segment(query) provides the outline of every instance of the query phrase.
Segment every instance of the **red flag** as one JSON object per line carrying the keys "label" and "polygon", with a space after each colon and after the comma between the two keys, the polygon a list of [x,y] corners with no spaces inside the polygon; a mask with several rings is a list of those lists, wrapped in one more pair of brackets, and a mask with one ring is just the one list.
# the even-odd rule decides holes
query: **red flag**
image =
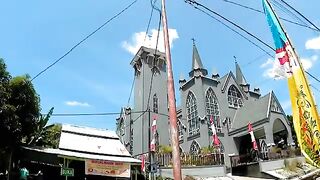
{"label": "red flag", "polygon": [[219,143],[218,135],[217,137],[215,126],[213,121],[213,117],[211,114],[210,119],[211,128],[213,135],[212,134],[213,141],[213,145],[217,146],[221,143]]}
{"label": "red flag", "polygon": [[150,144],[150,151],[151,151],[155,152],[156,150],[156,143],[155,138],[153,138]]}
{"label": "red flag", "polygon": [[252,145],[253,143],[253,148],[254,150],[258,150],[257,144],[255,139],[252,126],[250,122],[249,122],[248,126],[248,130],[251,137]]}
{"label": "red flag", "polygon": [[152,125],[151,129],[153,133],[154,134],[155,134],[157,126],[156,123],[156,119],[154,119],[152,123]]}
{"label": "red flag", "polygon": [[145,172],[145,155],[141,155],[141,171],[144,172]]}

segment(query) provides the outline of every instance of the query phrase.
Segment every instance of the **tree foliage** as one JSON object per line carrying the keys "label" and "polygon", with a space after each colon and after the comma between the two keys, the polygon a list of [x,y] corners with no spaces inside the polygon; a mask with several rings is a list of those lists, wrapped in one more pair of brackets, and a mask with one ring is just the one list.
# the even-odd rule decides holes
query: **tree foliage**
{"label": "tree foliage", "polygon": [[43,131],[43,132],[39,138],[37,142],[35,142],[35,145],[48,148],[58,148],[61,132],[61,128],[62,128],[61,124],[53,124],[46,126]]}
{"label": "tree foliage", "polygon": [[0,59],[0,83],[1,81],[0,90],[0,141],[1,139],[0,148],[5,150],[9,149],[13,149],[25,143],[28,138],[35,132],[40,114],[40,99],[34,88],[28,75],[18,76],[12,78],[7,70],[3,59]]}

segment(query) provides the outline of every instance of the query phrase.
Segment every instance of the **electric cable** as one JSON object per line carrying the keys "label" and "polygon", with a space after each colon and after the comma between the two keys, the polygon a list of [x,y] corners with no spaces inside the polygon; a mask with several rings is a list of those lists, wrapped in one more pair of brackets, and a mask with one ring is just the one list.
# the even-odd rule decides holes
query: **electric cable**
{"label": "electric cable", "polygon": [[[244,5],[228,0],[221,0],[223,1],[227,3],[228,3],[244,8],[248,9],[252,11],[259,12],[257,13],[266,14],[262,11],[257,9]],[[280,17],[278,18],[289,23],[297,25],[303,27],[316,31],[318,31],[318,30],[307,25],[298,23],[282,17]]]}
{"label": "electric cable", "polygon": [[[185,0],[186,3],[188,3],[195,8],[196,7],[195,5],[202,7],[208,11],[216,15],[222,19],[235,26],[249,35],[263,44],[270,49],[273,49],[271,50],[275,51],[275,49],[260,39],[256,36],[246,30],[240,26],[233,22],[216,12],[203,5],[199,3],[194,0]],[[314,76],[310,73],[305,70],[306,73],[311,77],[317,81],[320,82],[320,80]],[[274,56],[269,53],[268,54],[269,56],[273,58],[275,58]],[[258,49],[263,49],[264,53],[265,52],[267,51],[265,50],[259,46],[260,48]],[[202,11],[203,13],[203,10],[196,8],[197,9]],[[207,11],[205,14],[209,15],[208,14]],[[239,34],[238,31],[237,34]],[[245,39],[247,39],[246,37]],[[211,18],[211,15],[210,16]]]}
{"label": "electric cable", "polygon": [[132,3],[127,6],[122,10],[118,13],[109,19],[87,36],[76,44],[68,51],[63,55],[51,64],[41,71],[30,80],[32,81],[38,77],[52,67],[64,58],[69,54],[76,48],[85,41],[101,29],[113,20],[118,17],[127,10],[134,4],[138,1],[136,0],[134,0]]}
{"label": "electric cable", "polygon": [[287,5],[287,6],[298,14],[308,22],[315,28],[319,31],[320,31],[319,27],[318,27],[313,23],[306,17],[304,15],[298,11],[293,7],[289,4],[283,0],[280,1],[282,2]]}

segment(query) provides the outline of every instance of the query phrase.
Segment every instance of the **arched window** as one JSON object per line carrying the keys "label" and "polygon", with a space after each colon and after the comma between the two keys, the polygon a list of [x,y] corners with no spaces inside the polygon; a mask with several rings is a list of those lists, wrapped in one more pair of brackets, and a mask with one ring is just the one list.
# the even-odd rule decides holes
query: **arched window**
{"label": "arched window", "polygon": [[209,122],[210,125],[210,120],[212,116],[212,118],[216,128],[217,132],[221,132],[221,128],[220,115],[219,107],[217,98],[214,92],[211,88],[209,88],[206,94],[206,109],[207,119]]}
{"label": "arched window", "polygon": [[190,152],[188,153],[192,154],[196,155],[194,154],[199,154],[201,149],[199,144],[195,141],[193,141],[190,147]]}
{"label": "arched window", "polygon": [[180,140],[178,141],[183,140],[183,125],[180,119],[178,119],[177,125],[178,127],[179,139]]}
{"label": "arched window", "polygon": [[186,103],[187,111],[188,128],[189,132],[189,136],[192,135],[198,134],[200,129],[200,122],[198,120],[198,115],[197,108],[196,99],[193,93],[190,92],[187,97]]}
{"label": "arched window", "polygon": [[153,111],[154,113],[158,113],[158,99],[156,94],[154,94],[153,99]]}
{"label": "arched window", "polygon": [[242,107],[243,104],[242,97],[239,90],[235,87],[237,86],[232,85],[229,87],[228,94],[228,100],[229,106],[237,108],[240,107]]}

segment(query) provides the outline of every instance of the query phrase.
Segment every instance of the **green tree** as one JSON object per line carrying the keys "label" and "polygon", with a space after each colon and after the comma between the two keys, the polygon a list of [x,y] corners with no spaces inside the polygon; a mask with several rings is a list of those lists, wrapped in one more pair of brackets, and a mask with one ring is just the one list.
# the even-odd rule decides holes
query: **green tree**
{"label": "green tree", "polygon": [[40,113],[40,100],[39,96],[36,92],[32,83],[28,75],[19,76],[12,78],[7,70],[3,59],[0,59],[0,127],[0,153],[3,153],[7,159],[1,161],[7,162],[9,166],[9,171],[10,173],[11,162],[14,151],[18,149],[22,145],[27,145],[27,140],[32,139],[31,137],[37,130],[39,121]]}
{"label": "green tree", "polygon": [[35,142],[35,145],[48,148],[58,148],[61,132],[61,128],[62,128],[61,124],[52,124],[45,127],[43,132],[37,142]]}

